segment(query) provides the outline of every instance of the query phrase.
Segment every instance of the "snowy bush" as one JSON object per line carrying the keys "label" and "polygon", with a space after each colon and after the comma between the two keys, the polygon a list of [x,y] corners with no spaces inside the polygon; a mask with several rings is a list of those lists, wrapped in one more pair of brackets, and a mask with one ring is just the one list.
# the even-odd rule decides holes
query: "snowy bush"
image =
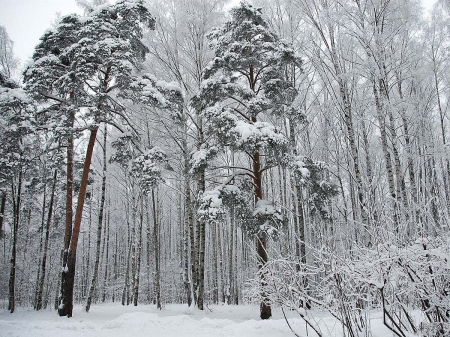
{"label": "snowy bush", "polygon": [[415,336],[450,336],[449,318],[450,314],[450,236],[445,237],[418,238],[414,244],[400,248],[392,242],[381,242],[370,249],[356,246],[353,250],[341,255],[331,248],[311,249],[314,255],[314,263],[304,264],[294,258],[280,258],[269,261],[261,272],[265,275],[269,297],[272,303],[298,311],[299,315],[314,329],[318,328],[309,318],[306,308],[310,305],[328,311],[341,322],[343,329],[353,336],[369,336],[370,314],[371,309],[382,309],[383,323],[398,337]]}

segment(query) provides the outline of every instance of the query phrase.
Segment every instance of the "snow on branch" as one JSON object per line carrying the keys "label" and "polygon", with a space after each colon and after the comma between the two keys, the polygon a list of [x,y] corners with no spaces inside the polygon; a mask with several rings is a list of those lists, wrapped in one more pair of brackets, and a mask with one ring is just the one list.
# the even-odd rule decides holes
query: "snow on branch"
{"label": "snow on branch", "polygon": [[162,165],[167,162],[167,157],[164,151],[158,147],[153,147],[137,157],[131,161],[131,165],[130,174],[135,177],[139,179],[139,183],[144,193],[149,193],[158,183],[163,181],[162,172]]}

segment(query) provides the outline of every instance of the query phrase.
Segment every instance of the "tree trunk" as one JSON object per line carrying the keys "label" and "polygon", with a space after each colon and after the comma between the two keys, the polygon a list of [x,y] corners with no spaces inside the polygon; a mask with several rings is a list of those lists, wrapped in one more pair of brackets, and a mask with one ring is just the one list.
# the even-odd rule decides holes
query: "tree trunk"
{"label": "tree trunk", "polygon": [[[255,204],[262,199],[263,195],[262,190],[262,176],[261,167],[260,156],[259,152],[255,152],[253,158],[253,169],[255,192]],[[261,284],[261,293],[262,301],[260,307],[260,315],[261,319],[267,319],[271,317],[271,306],[266,299],[266,294],[265,290],[266,284],[264,273],[260,272]],[[258,270],[260,270],[264,267],[268,260],[267,249],[267,241],[265,237],[259,235],[257,238]],[[256,119],[252,121],[256,123]]]}
{"label": "tree trunk", "polygon": [[397,205],[398,197],[396,191],[394,173],[391,156],[388,147],[386,129],[385,121],[384,104],[381,100],[380,90],[377,85],[374,79],[372,85],[372,86],[379,125],[382,148],[384,156],[388,183],[390,194],[394,202],[394,222],[396,226],[398,223]]}
{"label": "tree trunk", "polygon": [[142,251],[142,240],[143,218],[144,214],[143,203],[144,195],[141,195],[140,199],[141,201],[140,213],[138,229],[136,236],[135,263],[135,272],[133,286],[133,305],[137,307],[138,301],[139,290],[140,274],[141,259]]}
{"label": "tree trunk", "polygon": [[76,260],[76,255],[79,235],[86,192],[91,161],[98,128],[97,126],[91,129],[89,141],[86,154],[78,200],[73,229],[69,250],[67,265],[66,280],[64,287],[63,296],[57,313],[62,316],[72,317],[73,303],[73,296]]}
{"label": "tree trunk", "polygon": [[184,208],[185,206],[184,215],[184,233],[183,237],[184,253],[184,283],[187,301],[189,308],[192,304],[193,298],[193,285],[191,275],[193,275],[189,273],[189,265],[190,257],[192,260],[192,255],[193,254],[189,255],[189,243],[191,240],[191,246],[192,248],[193,226],[193,218],[192,209],[191,192],[189,180],[189,163],[188,150],[186,136],[184,136],[183,141],[184,171]]}
{"label": "tree trunk", "polygon": [[234,244],[235,237],[234,236],[235,218],[234,209],[230,210],[230,221],[231,219],[230,228],[230,237],[229,246],[228,267],[228,282],[229,286],[228,293],[229,291],[228,298],[228,303],[229,305],[233,302],[231,302],[234,297],[234,287],[235,281],[233,273],[234,269],[233,270]]}
{"label": "tree trunk", "polygon": [[[261,291],[262,301],[260,305],[260,315],[261,319],[267,319],[271,317],[271,308],[270,303],[267,302],[266,297],[265,289],[266,283],[265,278],[263,273],[260,274],[261,280],[261,284],[262,288]],[[260,269],[268,262],[267,249],[267,242],[265,237],[257,237],[257,243],[258,265],[258,269]]]}
{"label": "tree trunk", "polygon": [[103,281],[102,292],[102,298],[101,300],[103,304],[106,300],[106,289],[108,281],[108,276],[109,252],[110,232],[110,201],[109,203],[108,214],[106,223],[105,232],[106,246],[105,267],[104,277]]}
{"label": "tree trunk", "polygon": [[[65,222],[65,227],[64,246],[62,258],[62,269],[60,285],[60,293],[58,297],[58,312],[60,316],[66,316],[68,313],[69,294],[65,293],[69,288],[67,277],[68,265],[68,258],[69,246],[71,241],[72,233],[73,207],[73,167],[74,145],[72,130],[70,130],[67,142],[67,153],[66,186],[66,199]],[[73,129],[75,116],[73,111],[69,111],[69,128]]]}
{"label": "tree trunk", "polygon": [[[190,209],[191,205],[190,197],[188,193],[191,193],[188,186],[185,190],[185,200],[184,223],[184,233],[183,237],[184,253],[184,283],[186,295],[187,303],[189,307],[192,305],[192,285],[191,278],[189,272],[189,250],[190,224],[192,221],[192,217]],[[190,183],[186,181],[186,186]],[[187,180],[187,176],[185,179]]]}
{"label": "tree trunk", "polygon": [[100,257],[102,229],[104,209],[106,189],[106,181],[107,163],[106,158],[107,154],[106,150],[107,142],[107,128],[106,124],[104,128],[103,143],[103,173],[101,191],[101,197],[98,218],[97,236],[96,249],[95,261],[93,273],[89,292],[85,309],[87,313],[89,312],[97,281],[98,275]]}
{"label": "tree trunk", "polygon": [[[405,142],[405,148],[407,156],[407,164],[410,188],[411,190],[410,192],[412,197],[413,205],[410,210],[412,215],[416,217],[413,222],[417,221],[419,217],[419,214],[417,202],[417,188],[415,175],[415,171],[413,162],[412,147],[412,143],[410,134],[409,129],[409,123],[406,117],[406,111],[405,107],[400,109],[400,114],[403,126],[403,130]],[[396,79],[397,83],[398,92],[401,100],[403,101],[404,99],[403,95],[402,82],[400,75],[397,73]],[[414,208],[417,209],[415,213],[411,210]]]}
{"label": "tree trunk", "polygon": [[53,177],[53,182],[47,219],[45,231],[45,236],[43,248],[43,254],[41,266],[40,280],[36,297],[36,302],[35,309],[39,311],[42,307],[42,300],[43,294],[44,284],[46,273],[46,265],[49,237],[50,227],[52,216],[54,200],[55,191],[57,179],[57,170],[55,170]]}
{"label": "tree trunk", "polygon": [[88,295],[89,280],[90,264],[90,257],[92,226],[92,217],[93,195],[94,195],[93,186],[91,186],[91,190],[89,200],[89,217],[87,235],[88,236],[87,243],[87,249],[85,249],[85,235],[83,235],[82,248],[83,256],[82,260],[81,281],[81,298],[85,299]]}
{"label": "tree trunk", "polygon": [[[342,103],[342,109],[350,148],[350,152],[354,167],[356,186],[356,191],[359,209],[361,214],[361,221],[366,230],[364,234],[364,243],[367,247],[371,245],[371,239],[368,230],[368,219],[366,201],[363,193],[362,174],[359,161],[359,153],[353,120],[353,115],[351,106],[350,95],[347,83],[344,80],[342,68],[339,62],[334,32],[334,30],[331,25],[328,25],[330,42],[330,46],[329,50],[339,88],[339,92]],[[325,43],[328,44],[323,34],[322,35]]]}
{"label": "tree trunk", "polygon": [[19,168],[19,172],[17,188],[17,195],[15,195],[14,190],[14,185],[12,190],[13,200],[13,210],[14,212],[13,227],[12,248],[10,264],[9,292],[9,296],[8,297],[9,301],[8,305],[8,309],[12,314],[15,309],[15,289],[16,267],[17,241],[19,223],[20,221],[21,190],[22,188],[22,168]]}
{"label": "tree trunk", "polygon": [[136,241],[136,233],[137,203],[134,192],[134,188],[132,188],[132,203],[131,224],[132,222],[130,241],[131,245],[130,265],[131,276],[130,280],[128,284],[127,293],[127,306],[133,301],[133,294],[134,284],[136,273],[136,254],[137,248]]}
{"label": "tree trunk", "polygon": [[0,239],[4,238],[4,233],[3,224],[5,211],[6,201],[6,192],[2,192],[1,202],[0,209]]}
{"label": "tree trunk", "polygon": [[156,200],[154,189],[152,189],[152,200],[153,222],[154,227],[153,233],[155,261],[155,270],[154,283],[156,299],[156,303],[157,309],[162,309],[161,300],[160,274],[160,236],[159,221],[157,213]]}
{"label": "tree trunk", "polygon": [[217,247],[217,238],[218,226],[214,226],[213,225],[211,237],[212,235],[212,269],[213,267],[212,274],[212,286],[213,284],[212,300],[214,304],[218,304],[219,300],[219,290],[218,269],[218,255],[216,247]]}
{"label": "tree trunk", "polygon": [[190,249],[190,253],[191,275],[191,297],[194,301],[194,305],[195,303],[196,305],[197,297],[194,291],[197,289],[197,267],[196,269],[198,259],[197,254],[197,248],[198,242],[196,242],[195,237],[194,222],[191,220],[189,223],[189,227]]}
{"label": "tree trunk", "polygon": [[[196,291],[197,299],[197,303],[198,309],[203,310],[204,308],[204,279],[205,257],[205,246],[206,242],[205,227],[205,222],[197,218],[198,230],[198,251],[196,252],[198,257],[197,272],[197,287]],[[198,193],[203,194],[205,190],[205,170],[203,170],[199,173],[198,180]],[[198,149],[204,142],[204,138],[202,126],[202,120],[200,117],[197,124],[198,126],[198,138],[199,144]]]}
{"label": "tree trunk", "polygon": [[[60,300],[61,296],[61,284],[62,278],[58,278],[57,284],[55,297],[54,304],[54,310],[58,310]],[[60,255],[60,266],[63,265],[63,260],[64,250],[61,250]]]}
{"label": "tree trunk", "polygon": [[224,251],[222,248],[222,231],[221,233],[222,228],[219,226],[215,226],[217,229],[217,239],[218,261],[218,278],[219,300],[223,303],[225,303],[225,297],[226,291],[225,293],[224,276],[223,265]]}
{"label": "tree trunk", "polygon": [[129,294],[129,283],[130,267],[130,263],[132,248],[131,238],[130,231],[130,226],[129,221],[127,221],[127,225],[128,241],[127,239],[128,246],[128,250],[126,260],[127,261],[126,268],[124,283],[124,285],[122,293],[122,305],[129,304],[128,302]]}
{"label": "tree trunk", "polygon": [[[118,268],[117,258],[118,250],[118,237],[117,228],[114,234],[114,244],[113,263],[113,280],[115,281],[117,280]],[[112,291],[112,302],[115,302],[116,291],[114,288]]]}
{"label": "tree trunk", "polygon": [[[44,187],[43,195],[41,223],[41,225],[38,232],[41,234],[40,237],[38,256],[41,256],[43,248],[45,219],[46,203],[47,192],[46,173],[47,173],[45,167],[44,169],[43,178],[44,184],[43,189]],[[40,278],[41,268],[41,264],[38,264],[36,280],[35,288],[35,292],[34,309],[36,310],[37,299],[38,295]]]}
{"label": "tree trunk", "polygon": [[146,230],[146,263],[147,285],[147,302],[150,303],[152,302],[152,296],[150,284],[151,284],[150,280],[151,274],[151,236],[152,238],[151,231],[151,218],[150,213],[149,198],[147,194],[146,197],[146,203],[147,201],[146,214],[147,218],[146,225],[147,223]]}

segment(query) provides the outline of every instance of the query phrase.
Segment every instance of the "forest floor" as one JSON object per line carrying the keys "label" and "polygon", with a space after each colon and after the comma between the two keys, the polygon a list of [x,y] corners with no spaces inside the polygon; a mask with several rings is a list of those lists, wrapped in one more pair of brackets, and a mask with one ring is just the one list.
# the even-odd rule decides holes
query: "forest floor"
{"label": "forest floor", "polygon": [[[114,337],[225,337],[281,337],[294,336],[287,324],[280,309],[274,309],[272,318],[265,321],[259,320],[259,307],[247,305],[240,306],[215,305],[204,311],[187,308],[186,305],[168,304],[161,310],[157,310],[154,305],[124,306],[117,303],[93,305],[87,314],[81,305],[75,306],[73,318],[58,317],[55,311],[49,310],[44,310],[37,312],[31,309],[19,308],[13,315],[5,310],[0,310],[0,337],[8,337]],[[310,317],[318,323],[324,336],[342,336],[339,326],[329,314],[314,312]],[[303,337],[316,335],[311,329],[305,330],[305,323],[295,311],[286,312],[289,322],[297,335]],[[393,335],[382,325],[381,313],[373,313],[372,318],[372,337],[385,337]]]}

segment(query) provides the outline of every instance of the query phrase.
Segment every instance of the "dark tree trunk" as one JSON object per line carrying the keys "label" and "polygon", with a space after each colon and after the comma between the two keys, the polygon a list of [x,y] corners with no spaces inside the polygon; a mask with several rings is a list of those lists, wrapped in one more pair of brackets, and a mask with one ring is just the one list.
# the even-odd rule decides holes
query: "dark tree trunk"
{"label": "dark tree trunk", "polygon": [[193,298],[192,283],[191,278],[189,274],[189,249],[190,227],[191,229],[193,219],[191,206],[190,187],[187,172],[185,175],[185,200],[184,223],[184,234],[183,238],[184,250],[184,282],[187,301],[188,306],[191,306]]}
{"label": "dark tree trunk", "polygon": [[218,265],[218,253],[216,248],[217,246],[217,233],[218,231],[217,226],[213,226],[212,229],[212,248],[213,246],[212,253],[212,286],[213,284],[212,300],[214,304],[218,304],[219,300],[219,292]]}
{"label": "dark tree trunk", "polygon": [[107,288],[109,274],[108,273],[109,255],[109,251],[110,231],[110,201],[109,203],[107,221],[105,225],[105,232],[106,246],[105,267],[104,277],[102,289],[102,302],[103,304],[106,300],[106,286]]}
{"label": "dark tree trunk", "polygon": [[96,248],[96,252],[94,268],[89,293],[87,300],[86,306],[85,308],[86,312],[89,312],[97,281],[98,277],[98,273],[100,257],[101,243],[101,238],[103,219],[106,189],[106,178],[107,164],[106,160],[107,152],[106,154],[107,136],[107,127],[106,124],[104,128],[103,143],[103,173],[101,190],[101,194],[100,207],[98,217],[97,237]]}
{"label": "dark tree trunk", "polygon": [[77,205],[71,241],[68,254],[67,271],[65,274],[65,281],[62,287],[64,287],[63,294],[58,311],[59,316],[65,316],[72,317],[73,303],[73,296],[75,272],[76,260],[76,254],[81,223],[84,204],[88,180],[90,166],[97,133],[99,127],[94,127],[91,131],[87,150],[85,160]]}
{"label": "dark tree trunk", "polygon": [[50,227],[52,216],[54,200],[54,197],[57,179],[57,170],[55,170],[53,177],[53,184],[51,194],[49,207],[46,225],[45,232],[45,236],[43,248],[43,254],[41,266],[41,270],[39,283],[36,298],[36,304],[35,309],[38,310],[42,309],[42,301],[44,285],[46,273],[46,264],[48,247]]}
{"label": "dark tree trunk", "polygon": [[[253,155],[252,159],[253,169],[254,198],[255,205],[263,198],[261,161],[260,154],[257,150]],[[267,319],[271,317],[271,307],[266,298],[265,287],[266,283],[264,273],[260,272],[261,286],[261,293],[262,301],[260,307],[260,315],[261,319]],[[258,235],[257,240],[258,269],[260,270],[264,267],[268,260],[267,251],[267,245],[266,238],[262,235]],[[256,78],[254,72],[253,66],[250,66],[249,74],[250,90],[255,91]],[[253,123],[257,122],[256,116],[250,118]]]}
{"label": "dark tree trunk", "polygon": [[151,220],[149,201],[149,198],[147,194],[146,196],[146,200],[147,204],[146,211],[147,220],[146,233],[146,262],[147,284],[147,302],[150,303],[152,302],[151,281],[150,282],[151,276],[151,251],[152,243]]}
{"label": "dark tree trunk", "polygon": [[[255,203],[262,199],[263,194],[262,191],[262,177],[260,156],[259,152],[254,152],[253,163],[254,184],[255,188]],[[264,273],[260,272],[261,284],[261,291],[262,301],[260,307],[260,315],[261,319],[267,319],[271,317],[271,308],[270,304],[266,299],[266,295],[265,291],[266,283]],[[260,234],[257,239],[258,268],[260,270],[264,267],[268,260],[267,249],[267,239]]]}
{"label": "dark tree trunk", "polygon": [[154,281],[155,287],[156,303],[157,309],[162,309],[161,300],[160,274],[160,237],[159,220],[157,214],[156,202],[155,197],[154,189],[152,189],[152,201],[153,219],[154,229],[153,233],[154,239],[155,266],[155,276]]}
{"label": "dark tree trunk", "polygon": [[[199,219],[197,220],[198,226],[198,248],[197,281],[197,305],[200,310],[204,310],[204,278],[205,256],[205,246],[206,242],[205,233],[205,222]],[[198,187],[199,193],[204,193],[205,189],[205,170],[202,170],[199,175],[198,182]],[[198,122],[199,130],[198,128],[199,138],[199,146],[204,142],[204,137],[202,129],[202,122],[200,118]]]}
{"label": "dark tree trunk", "polygon": [[4,234],[3,223],[5,211],[6,201],[6,192],[2,192],[1,202],[0,209],[0,239],[4,238]]}
{"label": "dark tree trunk", "polygon": [[[44,188],[43,195],[42,207],[41,218],[41,224],[38,232],[40,233],[40,240],[39,247],[38,256],[41,256],[43,249],[43,245],[44,237],[43,239],[45,223],[46,204],[47,192],[46,173],[47,173],[45,168],[44,167],[43,179],[44,183],[43,190]],[[41,264],[38,264],[37,269],[37,274],[36,278],[35,291],[34,308],[36,311],[37,299],[38,295],[40,278],[41,268]]]}
{"label": "dark tree trunk", "polygon": [[[261,282],[262,288],[261,295],[263,299],[260,305],[260,315],[261,319],[267,319],[271,317],[271,308],[270,304],[266,300],[265,286],[266,284],[265,278],[263,273],[261,273]],[[257,237],[257,252],[259,261],[258,262],[258,269],[260,269],[268,262],[267,249],[267,243],[266,238],[262,237]]]}
{"label": "dark tree trunk", "polygon": [[[67,283],[67,276],[68,266],[67,268],[69,247],[72,235],[73,205],[73,165],[74,145],[73,134],[70,132],[68,137],[67,144],[66,192],[66,209],[65,226],[64,247],[62,257],[62,268],[59,299],[58,310],[58,314],[61,316],[66,316],[68,312],[66,304],[69,302],[68,297],[69,295],[65,292],[68,288]],[[73,129],[74,123],[74,112],[70,112],[69,117],[69,127]]]}
{"label": "dark tree trunk", "polygon": [[133,305],[137,307],[138,301],[139,289],[140,275],[140,271],[142,251],[142,236],[143,220],[144,212],[143,203],[144,195],[140,196],[141,203],[139,219],[138,230],[136,234],[136,238],[135,240],[136,244],[135,253],[135,266],[134,270],[135,270],[133,282]]}
{"label": "dark tree trunk", "polygon": [[129,304],[128,300],[129,298],[129,287],[130,267],[130,263],[132,251],[132,240],[130,232],[130,225],[128,215],[127,213],[127,241],[128,247],[125,248],[127,248],[126,267],[124,285],[122,293],[122,305]]}
{"label": "dark tree trunk", "polygon": [[189,227],[190,249],[191,247],[190,253],[191,275],[191,297],[194,301],[194,304],[196,304],[197,298],[195,294],[195,289],[197,289],[197,267],[196,269],[197,263],[196,265],[197,259],[197,244],[195,238],[194,222],[191,220],[189,223]]}
{"label": "dark tree trunk", "polygon": [[9,292],[9,296],[8,297],[9,301],[8,305],[8,309],[12,314],[15,309],[15,280],[17,245],[17,240],[20,217],[21,191],[22,187],[22,170],[20,167],[19,172],[17,188],[17,194],[15,197],[14,188],[13,184],[13,210],[14,212],[13,227],[12,248],[10,264]]}

